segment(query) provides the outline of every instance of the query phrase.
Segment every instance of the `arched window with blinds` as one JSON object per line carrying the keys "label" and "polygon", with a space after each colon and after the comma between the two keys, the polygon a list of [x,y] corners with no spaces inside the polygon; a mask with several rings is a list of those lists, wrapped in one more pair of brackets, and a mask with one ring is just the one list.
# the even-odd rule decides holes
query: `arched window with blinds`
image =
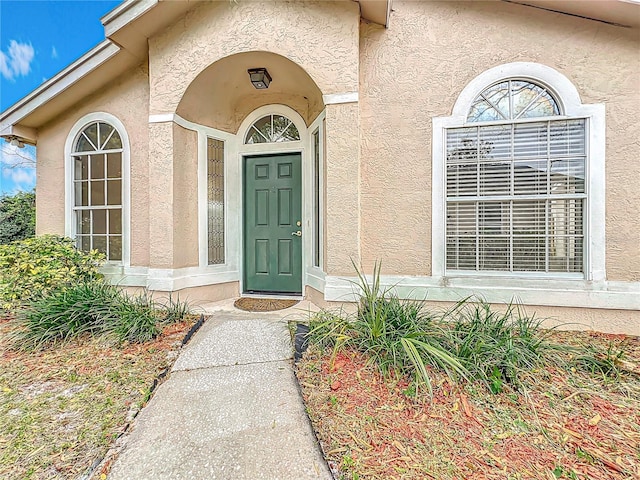
{"label": "arched window with blinds", "polygon": [[562,113],[561,104],[547,87],[529,80],[514,78],[499,81],[484,89],[472,102],[464,126],[445,129],[446,166],[445,179],[446,203],[446,271],[540,272],[555,274],[580,274],[584,272],[584,229],[587,195],[585,178],[587,151],[585,118],[569,118]]}

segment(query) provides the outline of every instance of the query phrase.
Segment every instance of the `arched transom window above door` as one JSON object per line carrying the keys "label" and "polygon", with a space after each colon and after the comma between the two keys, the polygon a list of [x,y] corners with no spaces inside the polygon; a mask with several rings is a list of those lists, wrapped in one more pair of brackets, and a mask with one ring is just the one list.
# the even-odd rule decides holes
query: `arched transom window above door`
{"label": "arched transom window above door", "polygon": [[282,115],[276,114],[271,114],[263,117],[254,122],[247,132],[244,143],[246,144],[269,143],[275,143],[295,141],[300,141],[300,135],[298,129],[290,119]]}

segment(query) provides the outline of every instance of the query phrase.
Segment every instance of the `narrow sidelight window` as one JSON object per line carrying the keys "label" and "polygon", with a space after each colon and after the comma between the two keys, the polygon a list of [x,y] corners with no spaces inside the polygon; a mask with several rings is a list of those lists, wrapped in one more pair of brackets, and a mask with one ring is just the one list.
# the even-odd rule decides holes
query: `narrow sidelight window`
{"label": "narrow sidelight window", "polygon": [[212,265],[225,264],[225,226],[224,203],[224,142],[213,138],[207,138],[207,200],[208,250],[208,264]]}
{"label": "narrow sidelight window", "polygon": [[318,128],[313,134],[313,218],[313,265],[320,268],[320,251],[321,245],[320,238],[321,234],[320,225],[320,177],[321,173],[320,162],[320,132]]}

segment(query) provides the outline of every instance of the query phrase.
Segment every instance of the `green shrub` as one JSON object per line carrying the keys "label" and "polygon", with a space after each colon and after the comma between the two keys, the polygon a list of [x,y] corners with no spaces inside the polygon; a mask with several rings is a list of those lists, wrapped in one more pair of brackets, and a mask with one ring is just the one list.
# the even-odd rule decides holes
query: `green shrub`
{"label": "green shrub", "polygon": [[35,192],[21,192],[11,196],[4,196],[0,197],[0,244],[5,244],[35,236]]}
{"label": "green shrub", "polygon": [[97,271],[105,256],[95,251],[87,253],[77,250],[72,240],[54,235],[43,235],[4,245],[0,245],[0,307],[9,310],[14,309],[24,303],[28,302],[53,290],[63,289],[67,286],[80,282],[88,282],[102,277]]}
{"label": "green shrub", "polygon": [[504,384],[520,385],[520,378],[522,373],[531,371],[548,363],[551,358],[551,353],[557,352],[559,348],[548,341],[549,331],[545,331],[540,328],[541,321],[532,316],[528,316],[520,306],[509,304],[503,313],[492,309],[490,304],[481,299],[469,298],[460,302],[443,316],[445,320],[454,323],[448,334],[450,341],[450,351],[463,363],[474,379],[482,381],[495,393],[501,391]]}
{"label": "green shrub", "polygon": [[432,317],[425,311],[423,302],[403,301],[386,289],[382,289],[380,283],[380,266],[375,264],[371,283],[356,267],[358,277],[359,301],[357,313],[353,316],[345,315],[334,315],[324,312],[312,319],[310,335],[313,340],[325,345],[333,345],[334,353],[346,346],[354,348],[366,354],[372,363],[376,364],[383,374],[406,374],[413,380],[416,390],[424,386],[431,392],[432,388],[426,365],[436,366],[453,378],[468,378],[468,372],[460,361],[446,349],[442,342],[444,330],[432,321]]}
{"label": "green shrub", "polygon": [[488,303],[480,299],[467,298],[436,319],[425,309],[424,302],[400,300],[391,290],[382,288],[380,281],[380,266],[375,264],[371,282],[357,268],[359,296],[357,313],[351,315],[321,311],[312,318],[310,336],[314,343],[333,348],[333,355],[342,348],[349,347],[362,352],[385,374],[399,373],[409,375],[415,391],[424,385],[431,392],[431,384],[427,367],[437,368],[455,380],[482,381],[495,393],[500,392],[505,384],[521,385],[521,375],[555,359],[559,348],[547,341],[549,333],[540,329],[540,321],[525,314],[520,307],[509,304],[504,312],[494,311]]}
{"label": "green shrub", "polygon": [[64,288],[52,290],[45,295],[35,298],[19,311],[17,319],[20,328],[16,336],[16,341],[24,348],[40,347],[46,344],[69,340],[85,334],[109,336],[119,343],[126,342],[142,342],[154,338],[159,332],[158,324],[160,320],[151,298],[144,296],[131,296],[122,291],[119,287],[109,284],[101,279],[88,282],[79,282]]}

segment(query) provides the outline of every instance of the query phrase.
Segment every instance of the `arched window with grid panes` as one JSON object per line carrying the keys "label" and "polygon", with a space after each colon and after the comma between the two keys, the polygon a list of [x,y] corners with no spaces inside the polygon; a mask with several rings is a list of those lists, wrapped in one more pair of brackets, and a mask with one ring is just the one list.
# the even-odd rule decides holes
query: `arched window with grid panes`
{"label": "arched window with grid panes", "polygon": [[72,219],[77,247],[82,250],[97,250],[105,254],[108,262],[121,262],[123,258],[123,143],[121,135],[113,125],[104,121],[91,121],[76,136],[72,149],[73,206]]}
{"label": "arched window with grid panes", "polygon": [[571,118],[562,111],[562,105],[553,92],[543,84],[525,78],[508,78],[489,85],[472,101],[463,126],[445,129],[445,197],[446,221],[445,266],[447,272],[489,272],[538,273],[564,275],[583,275],[585,270],[585,216],[587,197],[585,177],[587,166],[587,118]]}

